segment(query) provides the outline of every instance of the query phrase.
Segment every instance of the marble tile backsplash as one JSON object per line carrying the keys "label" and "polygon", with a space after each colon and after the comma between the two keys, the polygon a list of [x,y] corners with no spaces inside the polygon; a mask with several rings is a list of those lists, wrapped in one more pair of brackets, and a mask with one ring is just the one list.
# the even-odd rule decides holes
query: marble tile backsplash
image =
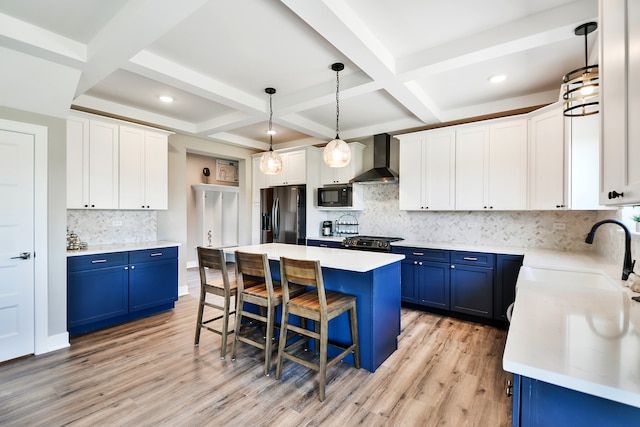
{"label": "marble tile backsplash", "polygon": [[89,245],[104,244],[133,243],[157,240],[157,211],[99,210],[67,210],[67,228],[77,234],[81,240]]}
{"label": "marble tile backsplash", "polygon": [[[624,253],[625,243],[624,234],[621,228],[615,225],[606,224],[598,228],[594,241],[594,245],[600,255],[615,263],[622,265],[624,258]],[[640,259],[640,234],[635,233],[633,229],[630,229],[632,233],[631,248],[632,259]],[[596,221],[606,219],[613,219],[622,220],[622,214],[619,208],[618,210],[604,211],[600,211]],[[636,270],[640,270],[640,262]]]}
{"label": "marble tile backsplash", "polygon": [[[366,184],[364,188],[364,209],[360,212],[334,212],[329,219],[334,220],[344,213],[352,213],[358,220],[360,234],[373,235],[397,236],[406,239],[436,242],[521,247],[533,247],[560,250],[595,250],[592,246],[584,243],[584,238],[598,217],[598,211],[468,211],[432,212],[400,211],[398,200],[398,184]],[[565,230],[554,230],[554,224],[564,224]]]}

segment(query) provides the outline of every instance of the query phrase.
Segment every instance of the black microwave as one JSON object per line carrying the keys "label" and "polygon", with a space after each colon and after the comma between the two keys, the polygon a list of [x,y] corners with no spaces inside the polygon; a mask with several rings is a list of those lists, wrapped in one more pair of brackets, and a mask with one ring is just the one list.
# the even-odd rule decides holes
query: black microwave
{"label": "black microwave", "polygon": [[318,188],[317,193],[317,207],[352,207],[353,203],[353,189],[351,185],[341,185],[337,186],[327,186]]}

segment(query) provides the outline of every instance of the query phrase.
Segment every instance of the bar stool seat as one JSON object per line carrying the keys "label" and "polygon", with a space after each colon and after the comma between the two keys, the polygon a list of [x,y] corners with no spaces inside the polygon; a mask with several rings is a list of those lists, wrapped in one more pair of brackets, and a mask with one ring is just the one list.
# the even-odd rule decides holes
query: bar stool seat
{"label": "bar stool seat", "polygon": [[[233,330],[229,331],[229,316],[235,313],[235,311],[230,311],[230,298],[237,296],[237,285],[235,280],[229,280],[224,252],[220,249],[207,247],[198,247],[197,252],[201,286],[197,322],[194,345],[199,346],[201,329],[205,329],[215,333],[221,335],[222,339],[220,351],[220,358],[224,359],[226,355],[227,337]],[[211,318],[203,320],[205,307],[209,307],[218,311],[217,315],[211,314]],[[207,299],[207,294],[210,294],[222,297],[222,305]],[[220,272],[221,279],[213,281],[208,278],[208,274],[212,276],[214,272]],[[219,329],[212,324],[218,320],[222,320],[222,325]]]}
{"label": "bar stool seat", "polygon": [[[238,290],[236,313],[236,330],[231,359],[236,360],[238,342],[242,342],[263,350],[265,354],[264,373],[266,377],[270,375],[271,359],[274,348],[273,342],[276,338],[275,329],[276,307],[282,303],[282,288],[279,282],[272,280],[270,268],[266,254],[249,253],[236,251],[235,256],[236,277]],[[295,286],[290,290],[293,295],[300,295],[304,293],[304,287]],[[254,304],[260,308],[260,314],[248,309],[244,304]],[[261,332],[256,338],[255,329],[259,324]]]}
{"label": "bar stool seat", "polygon": [[[281,377],[283,360],[288,359],[319,372],[319,401],[325,401],[326,370],[352,353],[354,354],[354,364],[356,368],[360,369],[360,354],[356,305],[356,296],[325,290],[322,273],[319,261],[309,260],[299,260],[281,257],[280,262],[283,293],[283,310],[276,370],[276,380]],[[351,335],[351,344],[346,346],[341,344],[329,342],[328,337],[328,329],[329,321],[348,311],[349,312]],[[319,341],[319,362],[315,363],[302,357],[294,351],[312,339]],[[289,323],[289,315],[295,315],[314,322],[314,331]],[[299,296],[294,296],[288,291],[293,284],[316,288]],[[328,355],[328,345],[342,350],[339,354],[329,360]],[[290,332],[303,338],[288,345],[287,340]]]}

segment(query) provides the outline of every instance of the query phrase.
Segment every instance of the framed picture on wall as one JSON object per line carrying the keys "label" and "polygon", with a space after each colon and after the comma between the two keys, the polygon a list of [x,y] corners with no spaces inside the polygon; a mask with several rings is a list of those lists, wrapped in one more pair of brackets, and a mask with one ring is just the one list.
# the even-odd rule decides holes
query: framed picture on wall
{"label": "framed picture on wall", "polygon": [[238,182],[238,163],[235,161],[216,159],[216,180],[224,182]]}

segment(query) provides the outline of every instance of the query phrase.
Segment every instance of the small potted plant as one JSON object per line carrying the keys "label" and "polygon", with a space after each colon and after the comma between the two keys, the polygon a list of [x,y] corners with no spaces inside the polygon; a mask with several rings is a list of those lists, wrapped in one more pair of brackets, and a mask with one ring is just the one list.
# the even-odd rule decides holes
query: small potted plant
{"label": "small potted plant", "polygon": [[636,232],[640,232],[640,214],[635,214],[631,216],[631,218],[635,223],[635,230]]}

